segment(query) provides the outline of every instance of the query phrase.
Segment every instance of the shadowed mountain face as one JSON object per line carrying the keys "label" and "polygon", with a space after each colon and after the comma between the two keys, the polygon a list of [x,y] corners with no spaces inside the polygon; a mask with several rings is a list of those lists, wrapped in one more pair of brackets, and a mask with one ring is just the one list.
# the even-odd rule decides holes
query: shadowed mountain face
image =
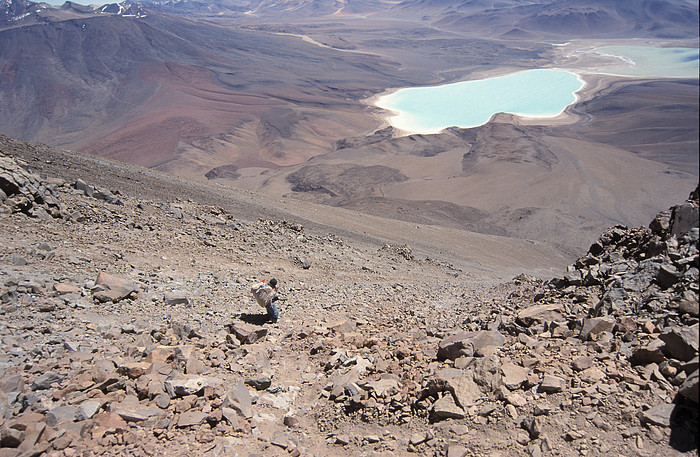
{"label": "shadowed mountain face", "polygon": [[[350,118],[365,109],[360,104],[350,105],[347,100],[368,96],[376,85],[391,85],[394,62],[374,55],[344,55],[286,36],[192,22],[170,16],[154,14],[142,19],[113,16],[96,16],[0,31],[0,130],[15,137],[50,143],[148,166],[162,166],[192,149],[213,154],[202,167],[191,165],[199,175],[222,163],[255,162],[262,166],[302,161],[356,127]],[[377,122],[369,117],[357,123],[361,130]],[[189,168],[186,164],[177,164],[171,171]],[[202,157],[195,157],[190,162],[202,162]],[[332,119],[335,110],[341,119]]]}

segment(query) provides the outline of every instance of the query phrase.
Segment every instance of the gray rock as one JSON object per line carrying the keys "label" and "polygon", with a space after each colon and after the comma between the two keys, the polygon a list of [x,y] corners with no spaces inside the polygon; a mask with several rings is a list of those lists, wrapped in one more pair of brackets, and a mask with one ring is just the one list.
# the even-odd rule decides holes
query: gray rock
{"label": "gray rock", "polygon": [[71,422],[75,420],[78,413],[78,408],[73,406],[59,406],[48,411],[45,416],[46,421],[47,425],[51,426],[55,426],[60,423],[65,422]]}
{"label": "gray rock", "polygon": [[[15,428],[9,427],[4,425],[0,427],[0,447],[5,448],[16,448],[20,446],[24,437],[22,431]],[[18,453],[15,455],[19,455],[19,451]]]}
{"label": "gray rock", "polygon": [[564,277],[568,284],[573,285],[581,285],[583,281],[583,277],[581,271],[579,270],[574,270],[565,274]]}
{"label": "gray rock", "polygon": [[521,427],[527,431],[530,435],[531,439],[536,439],[541,435],[542,431],[542,420],[538,417],[532,417],[526,418],[521,422]]}
{"label": "gray rock", "polygon": [[361,389],[355,382],[351,382],[345,385],[345,392],[349,397],[353,397],[360,394],[362,390]]}
{"label": "gray rock", "polygon": [[19,450],[28,453],[22,455],[28,455],[39,454],[48,449],[48,443],[44,443],[43,446],[35,447],[40,437],[46,428],[46,423],[42,422],[34,422],[27,425],[23,433],[23,439],[21,444],[18,449]]}
{"label": "gray rock", "polygon": [[605,373],[601,370],[594,366],[586,369],[580,372],[578,376],[580,380],[590,384],[594,384],[601,380],[605,378]]}
{"label": "gray rock", "polygon": [[93,197],[94,189],[93,187],[85,183],[82,179],[79,179],[75,182],[74,187],[78,190],[79,190],[83,192],[85,196],[92,198]]}
{"label": "gray rock", "polygon": [[678,392],[681,395],[697,403],[698,403],[699,388],[698,384],[699,376],[699,372],[697,369],[687,377],[681,386]]}
{"label": "gray rock", "polygon": [[656,234],[665,238],[671,226],[672,211],[673,210],[669,209],[659,212],[649,225],[649,228]]}
{"label": "gray rock", "polygon": [[181,305],[190,305],[190,301],[188,297],[188,293],[184,291],[168,291],[164,293],[164,300],[165,304],[170,306]]}
{"label": "gray rock", "polygon": [[455,400],[451,393],[448,393],[434,403],[432,407],[432,415],[435,420],[452,419],[462,419],[466,417],[466,414],[464,410],[456,404]]}
{"label": "gray rock", "polygon": [[485,357],[476,358],[470,368],[473,374],[473,378],[476,383],[493,391],[499,387],[502,378],[500,369],[501,365],[500,359],[497,355],[493,354]]}
{"label": "gray rock", "polygon": [[12,259],[12,264],[15,266],[23,266],[28,264],[28,261],[23,257],[19,255],[15,254],[13,254]]}
{"label": "gray rock", "polygon": [[268,377],[263,377],[259,378],[252,379],[250,378],[245,380],[245,384],[255,388],[257,390],[265,390],[271,386],[271,379]]}
{"label": "gray rock", "polygon": [[574,359],[572,363],[572,368],[576,371],[582,371],[587,369],[593,366],[593,358],[589,356],[581,356]]}
{"label": "gray rock", "polygon": [[138,404],[129,404],[122,403],[110,406],[110,412],[117,414],[124,420],[128,422],[140,422],[153,417],[157,417],[161,412],[160,408],[156,408],[145,406]]}
{"label": "gray rock", "polygon": [[501,365],[501,370],[503,377],[503,383],[508,389],[513,390],[520,388],[527,380],[528,370],[522,367],[509,362]]}
{"label": "gray rock", "polygon": [[366,382],[362,386],[369,391],[373,392],[376,397],[379,398],[395,393],[399,388],[400,384],[398,379],[396,379],[390,375],[385,375],[378,380]]}
{"label": "gray rock", "polygon": [[430,435],[424,432],[418,432],[412,434],[409,439],[409,444],[416,446],[425,442],[428,440]]}
{"label": "gray rock", "polygon": [[667,289],[677,283],[681,279],[682,275],[673,265],[667,264],[661,266],[658,271],[656,278],[657,284],[663,289]]}
{"label": "gray rock", "polygon": [[45,390],[50,388],[52,384],[62,382],[64,378],[60,375],[52,372],[48,372],[41,375],[34,380],[32,384],[32,390]]}
{"label": "gray rock", "polygon": [[610,314],[615,311],[625,311],[628,306],[626,301],[629,299],[629,295],[627,291],[621,287],[613,287],[605,292],[599,302],[595,307],[595,310],[598,315],[605,315]]}
{"label": "gray rock", "polygon": [[186,411],[181,414],[178,419],[177,426],[179,428],[183,428],[195,426],[203,424],[207,420],[208,415],[202,412],[198,411]]}
{"label": "gray rock", "polygon": [[291,447],[291,443],[288,437],[282,432],[275,432],[270,440],[270,444],[277,446],[283,449],[287,449]]}
{"label": "gray rock", "polygon": [[239,427],[239,413],[235,409],[227,407],[221,407],[222,415],[226,420],[234,429]]}
{"label": "gray rock", "polygon": [[2,419],[6,419],[10,417],[11,413],[10,407],[9,400],[7,396],[4,392],[0,390],[0,422],[2,422]]}
{"label": "gray rock", "polygon": [[447,446],[447,450],[446,451],[447,457],[464,457],[469,454],[469,450],[464,446],[460,444],[450,442]]}
{"label": "gray rock", "polygon": [[0,390],[6,393],[15,392],[20,392],[24,390],[25,384],[23,380],[21,375],[17,374],[5,374],[0,380]]}
{"label": "gray rock", "polygon": [[641,413],[640,418],[642,422],[664,427],[670,427],[671,423],[671,417],[676,406],[673,404],[661,404]]}
{"label": "gray rock", "polygon": [[229,332],[235,335],[238,341],[242,344],[252,344],[266,337],[268,331],[266,328],[246,323],[236,322],[228,326]]}
{"label": "gray rock", "polygon": [[235,410],[243,417],[247,419],[251,418],[253,416],[252,401],[249,391],[243,382],[241,380],[228,391],[224,397],[222,405],[223,408],[229,408]]}
{"label": "gray rock", "polygon": [[93,193],[93,198],[106,201],[107,203],[119,205],[123,205],[123,202],[117,197],[108,189],[95,189]]}
{"label": "gray rock", "polygon": [[700,368],[700,358],[696,355],[693,359],[683,364],[682,363],[681,369],[687,374],[689,374],[696,370]]}
{"label": "gray rock", "polygon": [[697,323],[690,327],[675,327],[668,329],[659,335],[659,339],[665,343],[663,351],[671,357],[683,361],[689,361],[698,353],[698,345],[700,341],[699,330]]}
{"label": "gray rock", "polygon": [[80,421],[91,419],[101,408],[101,403],[97,401],[86,401],[80,404],[76,413],[75,420]]}
{"label": "gray rock", "polygon": [[161,392],[154,397],[154,401],[157,407],[158,407],[162,409],[166,409],[169,407],[170,403],[170,396]]}
{"label": "gray rock", "polygon": [[659,339],[655,339],[645,346],[641,347],[635,348],[632,355],[637,362],[645,365],[649,363],[660,363],[666,360],[663,350],[665,343]]}
{"label": "gray rock", "polygon": [[700,301],[698,301],[696,296],[696,299],[684,299],[680,301],[679,306],[679,311],[682,313],[686,313],[693,317],[700,317]]}
{"label": "gray rock", "polygon": [[69,352],[78,352],[80,345],[78,342],[74,341],[66,341],[63,343],[63,347]]}
{"label": "gray rock", "polygon": [[693,202],[687,202],[672,208],[673,215],[672,216],[671,235],[678,236],[683,234],[694,228],[698,227],[699,221],[699,210],[698,205]]}
{"label": "gray rock", "polygon": [[351,440],[349,436],[349,435],[344,434],[340,434],[335,437],[335,444],[339,445],[344,446],[349,444]]}
{"label": "gray rock", "polygon": [[462,408],[466,408],[478,402],[483,396],[479,386],[474,382],[472,371],[465,371],[457,369],[448,368],[439,371],[432,377],[428,381],[427,390],[431,395],[435,395],[441,392],[447,392],[451,393],[456,404]]}
{"label": "gray rock", "polygon": [[285,415],[283,419],[283,421],[284,425],[290,428],[299,428],[301,424],[301,423],[300,419],[296,416],[292,415]]}

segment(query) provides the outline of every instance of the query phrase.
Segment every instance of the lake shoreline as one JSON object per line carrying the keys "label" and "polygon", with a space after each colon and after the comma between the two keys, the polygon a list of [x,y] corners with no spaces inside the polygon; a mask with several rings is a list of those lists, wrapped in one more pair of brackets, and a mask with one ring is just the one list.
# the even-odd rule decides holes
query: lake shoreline
{"label": "lake shoreline", "polygon": [[[594,51],[611,43],[603,41],[582,44],[569,42],[558,45],[562,50],[562,61],[554,62],[552,66],[538,69],[562,71],[576,75],[583,85],[572,93],[576,99],[555,116],[532,116],[509,112],[495,112],[483,123],[466,127],[448,126],[436,131],[427,132],[398,126],[391,122],[400,112],[379,106],[381,100],[407,88],[390,88],[363,101],[372,109],[374,115],[380,119],[381,128],[392,126],[402,136],[417,134],[437,134],[450,127],[465,128],[472,128],[491,122],[509,122],[524,125],[565,125],[585,121],[580,114],[573,112],[574,107],[579,103],[605,93],[622,83],[628,83],[633,80],[641,83],[666,79],[696,79],[683,76],[651,76],[607,73],[597,69],[613,67],[615,61],[620,62],[625,57],[598,53]],[[481,81],[535,69],[509,68],[500,68],[479,73],[477,78],[471,77],[462,81],[440,85],[414,86],[418,88],[432,88],[467,82]],[[684,47],[676,43],[663,43],[670,48]],[[640,46],[635,42],[626,43],[622,46]],[[650,48],[656,48],[645,43]],[[661,43],[655,43],[658,47]]]}

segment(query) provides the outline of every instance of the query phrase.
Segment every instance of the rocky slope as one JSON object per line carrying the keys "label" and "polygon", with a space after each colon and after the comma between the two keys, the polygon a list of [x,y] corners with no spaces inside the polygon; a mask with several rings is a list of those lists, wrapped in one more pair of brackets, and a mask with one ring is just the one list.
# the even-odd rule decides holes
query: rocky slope
{"label": "rocky slope", "polygon": [[[408,245],[388,244],[380,248],[332,233],[321,235],[299,223],[273,217],[228,211],[196,200],[165,198],[149,175],[134,173],[132,182],[116,179],[119,164],[103,163],[102,173],[75,177],[76,168],[53,162],[51,177],[30,172],[19,143],[5,143],[0,160],[2,247],[0,254],[0,456],[37,455],[437,455],[458,456],[567,455],[690,455],[697,451],[698,343],[698,195],[660,215],[646,228],[612,227],[561,277],[549,280],[522,274],[505,283],[496,276],[417,255]],[[267,324],[247,289],[261,277],[278,277],[284,297],[279,324]]]}

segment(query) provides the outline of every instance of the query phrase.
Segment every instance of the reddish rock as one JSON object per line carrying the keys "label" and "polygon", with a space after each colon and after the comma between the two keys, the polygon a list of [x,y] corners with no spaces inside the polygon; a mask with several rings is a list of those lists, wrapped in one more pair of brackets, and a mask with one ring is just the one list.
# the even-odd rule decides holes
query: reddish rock
{"label": "reddish rock", "polygon": [[542,392],[553,393],[561,392],[565,389],[566,385],[565,380],[557,376],[545,374],[542,382],[539,388]]}
{"label": "reddish rock", "polygon": [[610,317],[599,317],[595,318],[585,319],[579,336],[581,340],[585,341],[591,339],[604,332],[612,332],[616,322],[614,318]]}
{"label": "reddish rock", "polygon": [[574,359],[572,363],[572,368],[576,371],[582,371],[592,367],[593,363],[593,358],[588,356],[582,356]]}
{"label": "reddish rock", "polygon": [[135,293],[139,292],[139,287],[133,282],[127,279],[114,276],[104,272],[100,272],[95,282],[96,288],[93,292],[93,296],[97,301],[104,302],[110,301],[114,302],[131,297]]}
{"label": "reddish rock", "polygon": [[513,390],[520,388],[527,380],[528,370],[522,367],[509,362],[501,365],[501,370],[503,377],[503,383],[508,389]]}
{"label": "reddish rock", "polygon": [[562,304],[554,303],[552,304],[544,304],[531,306],[519,312],[517,316],[518,322],[527,327],[541,323],[547,322],[560,321],[563,317],[563,309]]}
{"label": "reddish rock", "polygon": [[65,295],[67,294],[79,292],[81,289],[73,284],[69,283],[58,283],[54,284],[53,289],[61,295]]}

